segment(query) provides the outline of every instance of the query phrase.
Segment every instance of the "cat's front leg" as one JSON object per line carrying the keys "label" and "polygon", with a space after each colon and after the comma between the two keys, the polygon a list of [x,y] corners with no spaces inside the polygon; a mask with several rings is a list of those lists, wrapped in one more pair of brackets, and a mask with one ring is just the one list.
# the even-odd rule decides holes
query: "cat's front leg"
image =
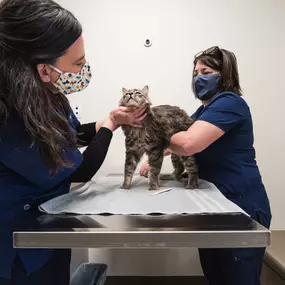
{"label": "cat's front leg", "polygon": [[148,154],[150,168],[149,185],[149,190],[158,190],[159,188],[159,176],[161,169],[163,161],[163,150],[159,149],[158,150],[154,149],[156,150],[151,150]]}
{"label": "cat's front leg", "polygon": [[138,164],[142,157],[143,156],[144,150],[140,148],[138,149],[137,149],[129,148],[131,149],[127,149],[126,154],[125,164],[124,177],[124,181],[120,188],[125,189],[130,189],[131,184],[134,173]]}

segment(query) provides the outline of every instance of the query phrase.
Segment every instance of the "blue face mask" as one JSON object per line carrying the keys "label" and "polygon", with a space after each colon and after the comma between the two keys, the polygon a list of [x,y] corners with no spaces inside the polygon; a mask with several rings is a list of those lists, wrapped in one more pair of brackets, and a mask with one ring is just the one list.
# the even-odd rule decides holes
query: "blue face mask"
{"label": "blue face mask", "polygon": [[219,92],[220,88],[220,84],[221,78],[219,74],[208,74],[204,75],[197,75],[194,79],[194,90],[198,99],[205,101],[210,99]]}

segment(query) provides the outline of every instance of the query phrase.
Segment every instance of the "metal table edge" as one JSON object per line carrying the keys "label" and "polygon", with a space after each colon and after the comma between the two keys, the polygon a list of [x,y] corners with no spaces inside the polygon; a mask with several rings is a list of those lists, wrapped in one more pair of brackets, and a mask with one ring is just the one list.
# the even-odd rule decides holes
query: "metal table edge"
{"label": "metal table edge", "polygon": [[[88,231],[43,231],[37,232],[29,231],[13,232],[13,246],[16,248],[147,248],[153,248],[192,247],[209,248],[248,247],[266,247],[270,245],[271,239],[271,231],[266,229],[251,231],[205,231],[132,231],[125,232],[121,231],[93,231],[89,228]],[[246,237],[252,241],[246,241]],[[208,242],[203,242],[206,238]],[[59,242],[60,237],[63,241]]]}

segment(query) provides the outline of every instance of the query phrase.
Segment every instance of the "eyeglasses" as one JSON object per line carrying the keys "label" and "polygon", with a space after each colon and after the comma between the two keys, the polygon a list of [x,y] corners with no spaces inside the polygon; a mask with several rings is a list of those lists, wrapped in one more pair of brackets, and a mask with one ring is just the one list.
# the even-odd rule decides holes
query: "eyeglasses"
{"label": "eyeglasses", "polygon": [[203,55],[207,55],[214,54],[218,51],[221,55],[221,51],[219,47],[218,46],[214,46],[212,47],[211,47],[206,50],[202,51],[198,53],[194,56],[195,60],[198,56],[199,57]]}

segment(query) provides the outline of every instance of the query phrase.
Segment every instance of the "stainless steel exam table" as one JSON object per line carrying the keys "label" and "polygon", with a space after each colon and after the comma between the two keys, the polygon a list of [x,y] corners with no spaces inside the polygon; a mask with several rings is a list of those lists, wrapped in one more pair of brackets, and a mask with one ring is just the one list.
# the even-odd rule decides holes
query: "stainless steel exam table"
{"label": "stainless steel exam table", "polygon": [[21,248],[131,248],[184,248],[188,247],[209,248],[231,248],[236,247],[240,248],[251,247],[267,247],[270,243],[270,231],[248,217],[246,215],[237,213],[237,214],[170,215],[134,216],[110,215],[52,215],[44,214],[38,218],[39,226],[36,230],[32,228],[13,232],[14,243],[14,247]]}

